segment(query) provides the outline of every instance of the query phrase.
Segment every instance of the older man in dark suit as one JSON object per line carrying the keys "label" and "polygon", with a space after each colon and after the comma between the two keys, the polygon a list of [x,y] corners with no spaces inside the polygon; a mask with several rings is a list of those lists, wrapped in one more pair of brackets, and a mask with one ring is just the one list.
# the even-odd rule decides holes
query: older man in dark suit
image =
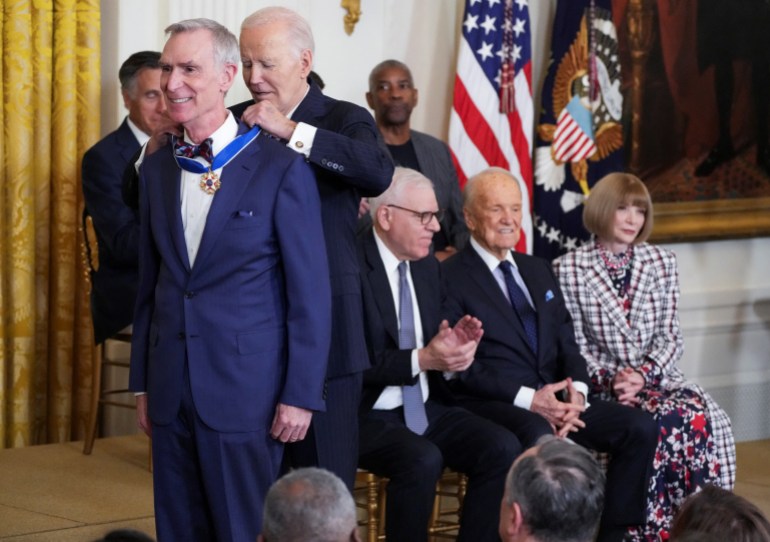
{"label": "older man in dark suit", "polygon": [[624,538],[626,528],[643,524],[652,457],[657,443],[657,427],[651,416],[639,410],[589,397],[587,366],[576,344],[571,318],[552,270],[545,260],[513,252],[520,233],[522,198],[518,183],[508,171],[491,167],[471,178],[465,188],[464,213],[472,237],[469,246],[442,264],[448,292],[446,315],[451,323],[468,314],[483,320],[485,331],[473,364],[451,382],[463,406],[508,428],[518,436],[524,446],[531,446],[543,434],[557,434],[593,449],[611,454],[607,476],[606,501],[598,541],[619,541]]}
{"label": "older man in dark suit", "polygon": [[160,87],[159,52],[143,51],[132,54],[121,66],[119,73],[122,95],[128,114],[118,129],[107,135],[84,154],[82,162],[82,182],[86,211],[92,217],[97,238],[99,267],[92,275],[91,308],[96,343],[100,343],[132,323],[138,279],[138,241],[139,231],[137,211],[123,203],[121,192],[122,175],[131,158],[148,139],[159,123],[165,106]]}
{"label": "older man in dark suit", "polygon": [[320,466],[333,471],[352,489],[357,465],[357,411],[361,390],[361,374],[369,366],[363,334],[360,283],[355,252],[355,233],[360,197],[375,196],[385,190],[390,183],[393,167],[385,154],[377,145],[377,132],[370,114],[360,106],[326,97],[308,76],[312,67],[314,46],[312,32],[306,20],[287,8],[270,7],[259,10],[245,19],[242,25],[240,43],[244,79],[255,100],[232,107],[234,114],[250,125],[258,125],[287,144],[288,148],[303,155],[314,171],[321,199],[323,226],[332,283],[333,307],[332,340],[326,384],[326,412],[315,414],[308,439],[287,448],[287,458],[291,466]]}
{"label": "older man in dark suit", "polygon": [[[396,165],[413,169],[421,172],[432,181],[438,203],[444,214],[440,224],[441,228],[436,234],[433,241],[434,253],[440,261],[467,245],[469,235],[462,213],[461,194],[457,176],[447,145],[433,136],[410,128],[411,114],[418,101],[418,91],[414,86],[413,77],[407,65],[399,60],[384,60],[373,68],[369,77],[369,89],[366,95],[367,102],[374,112],[375,120],[384,141],[385,147]],[[369,223],[368,215],[363,215],[362,222]]]}
{"label": "older man in dark suit", "polygon": [[226,28],[206,18],[171,24],[161,58],[161,85],[168,107],[168,116],[182,127],[183,134],[144,158],[141,168],[140,273],[131,356],[130,388],[137,393],[138,424],[152,437],[156,523],[159,541],[210,541],[253,542],[259,534],[264,497],[279,472],[284,443],[303,440],[314,411],[322,410],[324,380],[331,333],[331,299],[329,275],[321,224],[320,200],[312,171],[301,158],[276,141],[238,123],[224,105],[224,96],[237,75],[239,55],[237,40]]}
{"label": "older man in dark suit", "polygon": [[451,328],[439,319],[443,293],[438,262],[429,252],[433,235],[438,229],[440,213],[430,181],[417,171],[396,167],[393,184],[383,195],[371,201],[374,228],[360,234],[359,245],[363,288],[366,338],[373,366],[365,374],[361,410],[360,465],[388,479],[385,530],[389,540],[418,542],[427,539],[427,525],[434,498],[435,485],[445,465],[469,475],[458,540],[478,542],[497,540],[497,517],[505,472],[521,448],[517,438],[503,428],[453,405],[447,389],[443,372],[459,371],[471,365],[482,330],[481,322],[466,315]]}

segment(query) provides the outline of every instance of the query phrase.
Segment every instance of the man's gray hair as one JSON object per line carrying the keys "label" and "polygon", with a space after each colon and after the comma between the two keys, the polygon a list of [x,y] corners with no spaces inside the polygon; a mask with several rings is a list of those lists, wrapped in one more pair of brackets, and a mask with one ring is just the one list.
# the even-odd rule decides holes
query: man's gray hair
{"label": "man's gray hair", "polygon": [[521,190],[521,187],[517,178],[508,170],[497,166],[493,166],[485,169],[479,172],[468,179],[463,190],[463,208],[468,209],[472,207],[477,194],[476,184],[480,180],[492,174],[499,174],[509,177],[514,184]]}
{"label": "man's gray hair", "polygon": [[210,19],[202,18],[184,20],[170,25],[164,31],[169,38],[179,33],[188,32],[199,30],[208,30],[212,35],[214,58],[218,67],[223,67],[228,64],[238,65],[240,61],[240,54],[238,41],[234,34],[224,26],[217,22]]}
{"label": "man's gray hair", "polygon": [[407,187],[412,186],[434,189],[432,181],[419,172],[409,168],[399,167],[395,167],[392,181],[388,189],[380,195],[369,200],[370,206],[369,212],[375,221],[377,209],[383,205],[394,204],[403,205],[408,203],[401,200],[401,195]]}
{"label": "man's gray hair", "polygon": [[506,481],[505,503],[510,507],[515,501],[519,505],[524,523],[533,537],[540,542],[584,542],[593,540],[602,511],[604,499],[605,476],[596,459],[585,448],[562,439],[547,436],[539,439],[535,455],[523,457],[516,462],[509,472]]}
{"label": "man's gray hair", "polygon": [[312,31],[308,21],[296,12],[287,8],[275,6],[271,6],[259,10],[246,17],[242,23],[241,27],[241,31],[277,22],[281,22],[287,25],[289,33],[289,41],[293,48],[296,58],[299,58],[303,50],[309,50],[314,54],[314,40]]}
{"label": "man's gray hair", "polygon": [[413,77],[410,69],[406,64],[398,60],[393,59],[389,59],[381,62],[372,69],[369,76],[369,91],[373,93],[376,89],[377,77],[380,72],[386,69],[398,68],[404,71],[407,75],[410,83],[413,84]]}
{"label": "man's gray hair", "polygon": [[351,533],[357,528],[355,503],[345,484],[335,475],[324,469],[311,467],[293,470],[276,481],[267,493],[264,507],[263,526],[262,534],[266,542],[340,542],[350,540]]}

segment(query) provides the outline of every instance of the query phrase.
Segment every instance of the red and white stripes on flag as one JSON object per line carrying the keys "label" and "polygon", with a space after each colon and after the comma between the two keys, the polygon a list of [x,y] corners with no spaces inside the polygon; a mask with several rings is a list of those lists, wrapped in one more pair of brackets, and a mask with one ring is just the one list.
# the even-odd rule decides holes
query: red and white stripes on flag
{"label": "red and white stripes on flag", "polygon": [[[531,77],[531,51],[528,0],[466,0],[449,131],[449,145],[461,185],[469,178],[487,167],[496,166],[509,170],[521,183],[523,201],[522,237],[517,247],[520,252],[532,253],[532,187],[533,109]],[[500,84],[510,81],[511,65],[513,69],[512,86]],[[508,67],[503,75],[503,66],[506,62]],[[514,109],[506,111],[512,104]]]}
{"label": "red and white stripes on flag", "polygon": [[574,162],[586,159],[596,152],[593,134],[593,120],[590,111],[580,104],[579,96],[575,95],[561,112],[558,117],[552,145],[552,151],[555,159],[559,162]]}

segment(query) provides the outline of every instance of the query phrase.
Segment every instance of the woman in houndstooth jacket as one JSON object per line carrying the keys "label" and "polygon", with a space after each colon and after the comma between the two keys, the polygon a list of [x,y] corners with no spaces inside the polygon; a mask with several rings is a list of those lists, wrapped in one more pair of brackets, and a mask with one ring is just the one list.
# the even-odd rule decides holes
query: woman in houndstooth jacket
{"label": "woman in houndstooth jacket", "polygon": [[658,422],[660,433],[649,490],[648,521],[643,532],[630,533],[629,539],[650,541],[667,540],[672,518],[687,496],[710,482],[731,490],[735,480],[735,449],[729,417],[702,388],[686,379],[677,364],[683,353],[683,343],[677,312],[679,297],[678,271],[674,253],[645,242],[652,229],[652,203],[645,185],[633,174],[613,173],[600,180],[593,188],[585,204],[583,217],[586,228],[595,235],[594,240],[555,260],[554,267],[574,322],[576,339],[587,362],[594,392],[606,399],[650,412]]}

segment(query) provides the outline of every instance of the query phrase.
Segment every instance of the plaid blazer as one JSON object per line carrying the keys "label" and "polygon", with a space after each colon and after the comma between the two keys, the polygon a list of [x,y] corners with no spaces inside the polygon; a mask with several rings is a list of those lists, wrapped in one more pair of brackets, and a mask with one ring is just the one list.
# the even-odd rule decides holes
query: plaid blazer
{"label": "plaid blazer", "polygon": [[696,384],[687,380],[677,364],[683,353],[683,340],[678,317],[678,304],[680,296],[677,264],[674,252],[645,243],[634,246],[630,292],[631,307],[627,319],[595,242],[591,242],[558,258],[553,263],[567,306],[572,316],[577,344],[586,360],[594,391],[604,399],[612,400],[611,381],[618,371],[627,366],[640,370],[645,376],[648,387],[663,391],[685,387],[699,394],[704,400],[711,420],[713,433],[720,457],[722,486],[732,488],[735,477],[735,451],[730,418],[705,391]]}

